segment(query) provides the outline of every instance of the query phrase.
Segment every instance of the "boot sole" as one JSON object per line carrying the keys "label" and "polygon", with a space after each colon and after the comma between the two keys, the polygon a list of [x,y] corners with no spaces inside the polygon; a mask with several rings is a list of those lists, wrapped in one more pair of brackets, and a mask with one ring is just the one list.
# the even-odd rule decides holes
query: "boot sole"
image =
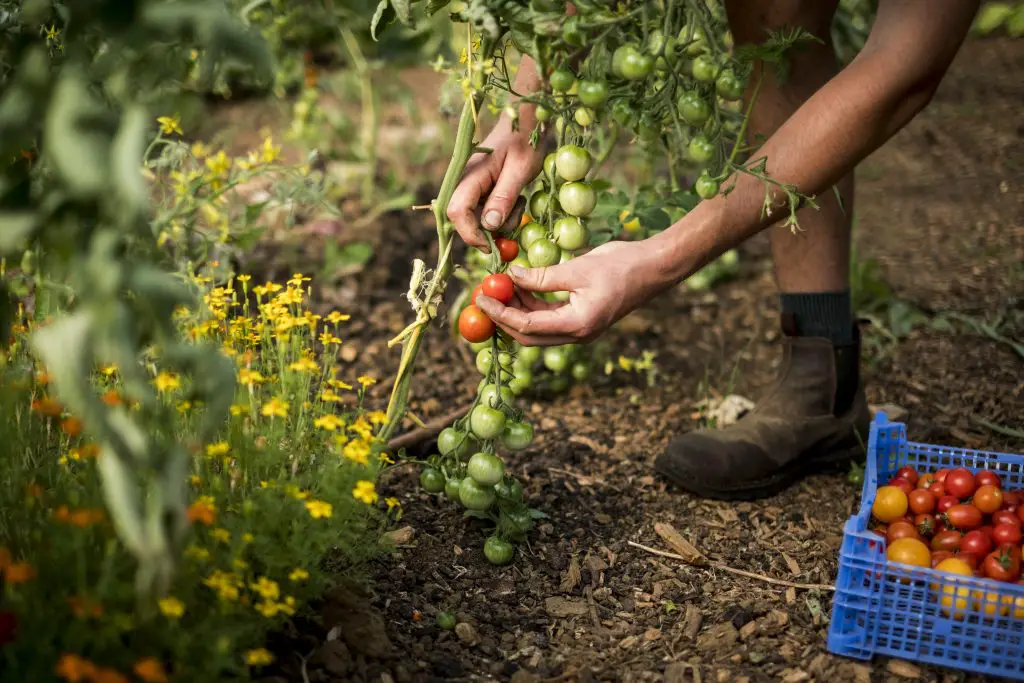
{"label": "boot sole", "polygon": [[831,473],[841,472],[844,465],[865,454],[864,446],[857,446],[831,451],[826,454],[800,459],[784,467],[769,477],[756,481],[747,483],[740,487],[727,489],[719,489],[702,485],[692,480],[683,485],[672,478],[673,484],[683,490],[703,498],[726,501],[751,501],[774,496],[784,491],[798,481],[812,474]]}

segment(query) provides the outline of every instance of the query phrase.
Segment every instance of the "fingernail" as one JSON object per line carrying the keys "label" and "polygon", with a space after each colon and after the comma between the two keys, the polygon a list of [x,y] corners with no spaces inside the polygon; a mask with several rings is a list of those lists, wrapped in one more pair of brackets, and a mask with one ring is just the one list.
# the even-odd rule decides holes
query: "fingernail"
{"label": "fingernail", "polygon": [[514,265],[509,268],[513,277],[519,278],[523,277],[526,273],[526,269],[519,266]]}
{"label": "fingernail", "polygon": [[496,210],[490,210],[484,214],[483,219],[484,225],[490,228],[499,228],[502,222],[502,216],[500,212]]}

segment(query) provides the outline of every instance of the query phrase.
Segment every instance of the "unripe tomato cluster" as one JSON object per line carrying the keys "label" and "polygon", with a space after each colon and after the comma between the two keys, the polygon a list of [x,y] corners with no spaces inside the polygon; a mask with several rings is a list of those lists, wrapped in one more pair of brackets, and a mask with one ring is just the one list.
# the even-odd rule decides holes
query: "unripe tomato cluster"
{"label": "unripe tomato cluster", "polygon": [[[872,505],[873,532],[887,539],[886,555],[888,560],[919,567],[931,567],[937,571],[1021,584],[1022,528],[1024,524],[1024,492],[1004,490],[1000,477],[994,472],[982,470],[975,473],[965,468],[941,469],[933,473],[920,473],[910,467],[903,467],[885,486],[879,487]],[[998,601],[995,593],[986,595],[963,588],[956,589],[946,586],[941,605],[947,614],[962,618],[970,605],[977,611],[989,616],[1013,614],[1015,618],[1024,618],[1024,599],[1017,605],[1010,596]]]}

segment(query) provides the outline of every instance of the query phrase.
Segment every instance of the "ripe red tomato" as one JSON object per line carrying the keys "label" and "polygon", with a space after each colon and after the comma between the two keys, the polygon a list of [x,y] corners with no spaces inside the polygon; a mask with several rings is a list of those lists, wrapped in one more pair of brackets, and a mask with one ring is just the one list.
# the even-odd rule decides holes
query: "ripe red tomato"
{"label": "ripe red tomato", "polygon": [[935,480],[940,483],[944,483],[946,478],[949,474],[950,470],[946,468],[943,468],[938,470],[935,474]]}
{"label": "ripe red tomato", "polygon": [[976,529],[982,525],[983,517],[981,512],[977,507],[967,504],[958,504],[949,508],[945,513],[945,519],[947,524],[952,527],[963,530]]}
{"label": "ripe red tomato", "polygon": [[936,551],[932,552],[931,559],[931,564],[932,568],[936,567],[940,563],[945,560],[951,558],[955,556],[953,552],[949,551]]}
{"label": "ripe red tomato", "polygon": [[1018,521],[1024,522],[1024,505],[1020,505],[1016,510],[1016,516],[1018,517]]}
{"label": "ripe red tomato", "polygon": [[983,566],[987,577],[998,581],[1017,581],[1020,575],[1020,550],[1014,546],[1004,545],[991,552],[984,560]]}
{"label": "ripe red tomato", "polygon": [[936,518],[931,514],[919,514],[915,516],[914,523],[919,534],[923,537],[930,538],[936,531]]}
{"label": "ripe red tomato", "polygon": [[973,504],[984,514],[991,514],[999,510],[1003,504],[1003,494],[1000,489],[990,484],[979,486],[972,499]]}
{"label": "ripe red tomato", "polygon": [[965,562],[973,570],[978,569],[979,563],[979,556],[973,553],[960,551],[954,555]]}
{"label": "ripe red tomato", "polygon": [[483,293],[482,284],[476,286],[473,291],[470,298],[470,303],[475,306],[477,302],[477,297]]}
{"label": "ripe red tomato", "polygon": [[931,541],[931,549],[935,551],[954,551],[959,550],[962,539],[962,535],[959,531],[953,530],[945,530],[935,534]]}
{"label": "ripe red tomato", "polygon": [[927,489],[938,499],[939,499],[946,495],[945,487],[943,483],[937,481]]}
{"label": "ripe red tomato", "polygon": [[993,542],[985,533],[979,530],[973,530],[964,535],[961,540],[960,549],[962,553],[970,553],[980,557],[985,557],[993,548]]}
{"label": "ripe red tomato", "polygon": [[955,496],[949,495],[945,495],[937,499],[936,512],[940,514],[944,513],[954,506],[959,504],[959,500]]}
{"label": "ripe red tomato", "polygon": [[978,488],[989,485],[993,486],[997,488],[1001,488],[1001,478],[996,474],[987,470],[982,470],[975,474],[975,483]]}
{"label": "ripe red tomato", "polygon": [[947,494],[955,496],[959,499],[965,499],[971,496],[977,488],[974,476],[970,471],[964,468],[959,468],[950,472],[947,476],[944,482]]}
{"label": "ripe red tomato", "polygon": [[997,526],[1001,524],[1007,524],[1014,525],[1020,528],[1022,524],[1019,511],[1016,513],[1005,510],[1000,510],[992,514],[992,525]]}
{"label": "ripe red tomato", "polygon": [[984,525],[977,530],[985,534],[991,541],[993,537],[993,527],[990,525]]}
{"label": "ripe red tomato", "polygon": [[908,496],[909,508],[916,514],[930,513],[934,511],[936,503],[936,499],[932,493],[926,490],[918,489],[914,489]]}
{"label": "ripe red tomato", "polygon": [[495,323],[483,313],[483,311],[476,306],[471,304],[464,309],[460,315],[459,320],[459,330],[461,335],[468,341],[472,343],[477,343],[485,341],[493,336],[495,329]]}
{"label": "ripe red tomato", "polygon": [[500,256],[503,262],[508,263],[512,261],[518,256],[520,248],[517,241],[509,238],[500,237],[495,240],[495,244],[498,250]]}
{"label": "ripe red tomato", "polygon": [[1002,491],[1003,499],[1003,509],[1014,511],[1021,506],[1022,500],[1022,493],[1019,491]]}
{"label": "ripe red tomato", "polygon": [[927,473],[922,475],[921,475],[917,482],[916,487],[920,489],[927,489],[936,482],[934,474]]}
{"label": "ripe red tomato", "polygon": [[912,484],[916,484],[918,480],[919,476],[916,470],[909,466],[904,466],[897,471],[896,477],[907,479]]}
{"label": "ripe red tomato", "polygon": [[920,538],[916,528],[913,524],[904,521],[900,521],[889,524],[887,529],[886,536],[887,542],[891,543],[896,540],[903,538],[911,538],[918,539]]}
{"label": "ripe red tomato", "polygon": [[490,274],[483,280],[482,287],[483,294],[504,304],[508,304],[512,300],[515,290],[515,286],[511,278],[505,273]]}
{"label": "ripe red tomato", "polygon": [[1002,524],[997,524],[993,530],[993,541],[997,544],[1014,544],[1019,545],[1022,540],[1022,533],[1020,525]]}
{"label": "ripe red tomato", "polygon": [[888,482],[887,486],[894,486],[900,488],[905,494],[909,495],[914,489],[913,484],[907,479],[900,477],[894,477]]}

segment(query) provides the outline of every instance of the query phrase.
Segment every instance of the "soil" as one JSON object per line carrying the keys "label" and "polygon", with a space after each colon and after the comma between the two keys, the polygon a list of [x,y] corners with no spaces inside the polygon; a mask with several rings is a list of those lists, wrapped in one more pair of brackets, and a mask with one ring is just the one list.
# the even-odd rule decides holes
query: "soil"
{"label": "soil", "polygon": [[[812,476],[773,498],[739,505],[702,500],[671,489],[652,470],[653,459],[673,436],[696,427],[694,403],[707,395],[733,393],[755,398],[772,378],[778,359],[777,312],[765,239],[756,239],[741,250],[742,276],[705,294],[676,290],[625,320],[607,336],[614,354],[656,351],[659,373],[652,387],[639,377],[617,372],[559,398],[528,401],[526,410],[539,435],[531,449],[506,459],[534,505],[548,515],[509,567],[497,568],[483,560],[483,526],[417,488],[415,467],[401,467],[383,477],[380,490],[401,499],[412,538],[371,566],[371,587],[363,600],[344,590],[326,598],[327,610],[361,631],[324,644],[308,662],[304,673],[309,681],[645,681],[970,680],[958,672],[880,658],[867,664],[835,657],[825,649],[832,594],[825,589],[788,588],[718,570],[691,567],[631,546],[629,542],[671,551],[653,530],[656,523],[670,524],[716,563],[792,582],[833,585],[844,522],[857,507],[859,490],[843,474]],[[892,303],[906,303],[931,315],[953,311],[990,324],[989,333],[955,318],[946,326],[925,323],[892,342],[885,336],[904,319],[882,317],[864,328],[872,350],[865,369],[869,401],[902,406],[913,441],[1024,453],[1024,359],[1010,342],[1024,338],[1024,124],[1019,114],[1024,95],[1024,41],[987,39],[968,42],[930,107],[859,168],[856,239],[860,258],[877,260],[881,279],[892,287]],[[385,343],[411,319],[404,297],[412,257],[436,258],[432,229],[423,213],[387,214],[368,228],[335,224],[331,239],[364,239],[375,245],[373,262],[317,293],[322,303],[354,314],[342,358],[360,370],[372,368],[382,380],[370,400],[383,406],[398,354]],[[469,403],[478,379],[463,345],[451,343],[440,325],[429,332],[414,383],[413,411],[425,421]],[[438,610],[451,610],[462,624],[456,632],[442,631],[434,621]],[[262,262],[267,274],[287,271],[293,263]],[[288,681],[304,679],[287,665],[279,674]]]}

